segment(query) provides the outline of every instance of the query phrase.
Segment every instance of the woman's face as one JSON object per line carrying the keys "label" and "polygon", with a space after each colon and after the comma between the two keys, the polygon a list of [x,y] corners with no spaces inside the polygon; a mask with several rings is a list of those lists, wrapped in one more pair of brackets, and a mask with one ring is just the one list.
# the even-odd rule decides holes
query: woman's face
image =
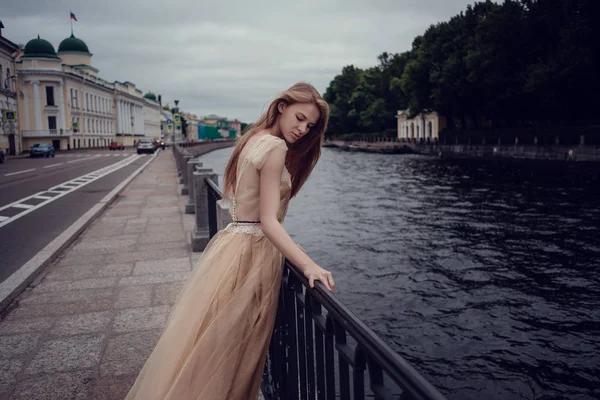
{"label": "woman's face", "polygon": [[310,132],[311,128],[315,125],[319,118],[320,114],[316,105],[312,103],[297,103],[289,105],[282,102],[277,106],[280,113],[278,122],[279,124],[279,128],[285,140],[289,143],[293,143],[300,139]]}

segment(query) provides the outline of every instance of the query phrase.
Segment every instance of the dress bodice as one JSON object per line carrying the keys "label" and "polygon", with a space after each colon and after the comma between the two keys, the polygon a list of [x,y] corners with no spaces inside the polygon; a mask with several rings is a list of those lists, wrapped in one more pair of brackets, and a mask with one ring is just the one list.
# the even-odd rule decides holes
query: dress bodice
{"label": "dress bodice", "polygon": [[[259,138],[246,153],[237,172],[237,182],[233,197],[231,200],[232,206],[230,210],[232,221],[260,221],[260,171],[271,151],[287,151],[287,145],[283,139],[267,134]],[[282,223],[287,210],[291,192],[291,177],[285,166],[281,177],[280,192],[280,203],[277,218]]]}

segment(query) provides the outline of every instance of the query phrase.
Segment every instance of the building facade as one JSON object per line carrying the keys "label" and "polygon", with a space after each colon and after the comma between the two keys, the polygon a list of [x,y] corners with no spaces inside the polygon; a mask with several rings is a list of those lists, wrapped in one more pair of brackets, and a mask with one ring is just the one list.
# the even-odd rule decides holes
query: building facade
{"label": "building facade", "polygon": [[[145,137],[145,124],[144,109],[145,99],[140,90],[136,88],[134,84],[130,82],[115,82],[115,110],[117,125],[116,131],[117,141],[121,142],[127,146],[135,145],[134,143]],[[160,123],[158,119],[157,123]]]}
{"label": "building facade", "polygon": [[168,107],[164,107],[160,109],[161,115],[160,125],[161,131],[161,139],[167,143],[172,143],[173,137],[172,138],[173,132],[173,115],[168,109]]}
{"label": "building facade", "polygon": [[439,140],[439,134],[447,125],[446,118],[438,114],[437,112],[421,113],[410,119],[408,110],[399,110],[397,113],[398,139],[408,141],[434,141]]}
{"label": "building facade", "polygon": [[194,141],[198,140],[198,134],[197,136],[199,121],[197,115],[190,113],[181,112],[181,116],[186,120],[187,127],[186,125],[186,135],[185,139],[188,141]]}
{"label": "building facade", "polygon": [[208,139],[231,138],[239,137],[241,133],[241,123],[237,120],[229,120],[225,117],[221,117],[214,114],[210,114],[200,119],[198,127],[198,139],[203,140]]}
{"label": "building facade", "polygon": [[144,128],[145,136],[154,139],[162,139],[161,130],[161,123],[162,117],[160,105],[155,93],[149,92],[144,95],[143,115],[144,117]]}
{"label": "building facade", "polygon": [[21,50],[19,46],[2,36],[3,23],[0,20],[0,125],[0,148],[2,148],[5,154],[18,154],[21,150],[21,141],[19,137],[19,127],[18,122],[16,73],[16,60]]}
{"label": "building facade", "polygon": [[[7,69],[17,72],[13,78],[16,93],[7,93],[4,97],[13,99],[8,104],[0,103],[3,109],[13,107],[17,112],[17,121],[8,129],[14,129],[15,153],[28,150],[34,143],[50,143],[58,150],[104,147],[115,140],[129,146],[145,137],[160,137],[160,107],[155,97],[145,95],[130,82],[109,82],[99,77],[99,70],[92,65],[92,55],[84,42],[72,34],[60,43],[56,52],[51,43],[39,37],[30,40],[21,51],[12,43],[0,37],[2,76]],[[3,140],[4,134],[0,139],[0,146],[10,147],[10,139]],[[13,67],[5,66],[13,58]],[[0,90],[0,94],[5,95],[4,90]]]}

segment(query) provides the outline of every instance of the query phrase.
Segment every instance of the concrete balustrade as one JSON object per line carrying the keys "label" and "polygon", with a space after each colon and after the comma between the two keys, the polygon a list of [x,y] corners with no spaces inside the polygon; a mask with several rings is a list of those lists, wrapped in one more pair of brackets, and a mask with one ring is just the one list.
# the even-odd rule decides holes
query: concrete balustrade
{"label": "concrete balustrade", "polygon": [[184,154],[182,158],[182,173],[180,183],[182,184],[181,191],[180,195],[187,195],[189,194],[189,190],[188,167],[188,163],[194,158],[192,155],[188,154]]}
{"label": "concrete balustrade", "polygon": [[203,163],[198,160],[193,158],[188,161],[187,165],[187,169],[188,193],[188,201],[185,206],[185,214],[195,214],[195,192],[194,188],[195,184],[195,180],[193,174],[196,168],[202,167]]}
{"label": "concrete balustrade", "polygon": [[195,227],[191,234],[191,241],[192,251],[197,252],[203,251],[210,240],[209,223],[209,200],[206,179],[207,178],[211,179],[215,184],[218,184],[218,176],[212,169],[204,168],[197,168],[193,174],[194,183],[195,213]]}

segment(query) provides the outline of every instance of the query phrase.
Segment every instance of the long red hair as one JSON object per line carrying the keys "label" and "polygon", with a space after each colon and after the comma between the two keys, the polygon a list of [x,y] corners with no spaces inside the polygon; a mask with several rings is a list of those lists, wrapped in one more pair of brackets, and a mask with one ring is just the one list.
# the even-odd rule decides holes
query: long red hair
{"label": "long red hair", "polygon": [[286,166],[292,177],[291,197],[295,196],[307,180],[321,155],[321,149],[329,117],[329,106],[316,89],[308,83],[300,82],[290,87],[271,102],[266,112],[260,117],[258,121],[250,126],[237,141],[236,146],[226,166],[224,178],[224,195],[232,196],[236,186],[238,161],[243,148],[253,135],[263,130],[271,128],[277,123],[279,116],[278,106],[282,102],[288,105],[299,103],[311,103],[316,105],[320,113],[319,118],[308,134],[297,141],[289,148],[286,160]]}

